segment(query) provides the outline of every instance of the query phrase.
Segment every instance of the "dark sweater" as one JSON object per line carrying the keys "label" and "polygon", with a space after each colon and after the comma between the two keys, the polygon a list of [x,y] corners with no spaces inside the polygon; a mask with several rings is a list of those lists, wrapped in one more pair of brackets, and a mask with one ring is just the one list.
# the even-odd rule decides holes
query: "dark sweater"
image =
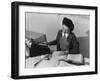
{"label": "dark sweater", "polygon": [[[65,41],[65,38],[64,41],[63,46],[64,44],[65,43],[67,42],[68,42],[68,46],[64,46],[64,48],[65,49],[69,49],[69,54],[76,54],[80,53],[79,50],[79,42],[78,42],[76,37],[74,33],[72,32],[71,32],[66,40],[66,42]],[[59,30],[57,35],[56,40],[54,40],[48,43],[50,45],[57,45],[57,51],[66,51],[64,50],[62,50],[61,47],[61,42],[62,34],[62,30]],[[65,47],[66,47],[67,48],[65,48]]]}

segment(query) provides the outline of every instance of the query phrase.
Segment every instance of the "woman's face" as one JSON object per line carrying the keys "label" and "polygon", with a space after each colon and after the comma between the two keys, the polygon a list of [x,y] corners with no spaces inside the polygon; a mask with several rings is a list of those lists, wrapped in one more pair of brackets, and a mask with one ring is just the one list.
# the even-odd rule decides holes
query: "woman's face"
{"label": "woman's face", "polygon": [[63,25],[63,29],[62,30],[67,33],[71,32],[70,31],[70,28],[69,30],[68,26]]}

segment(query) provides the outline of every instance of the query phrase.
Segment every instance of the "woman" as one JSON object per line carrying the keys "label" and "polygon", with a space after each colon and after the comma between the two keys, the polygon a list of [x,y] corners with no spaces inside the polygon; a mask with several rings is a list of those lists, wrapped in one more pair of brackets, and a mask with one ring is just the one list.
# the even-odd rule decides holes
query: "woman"
{"label": "woman", "polygon": [[79,44],[75,35],[73,32],[74,26],[73,22],[69,19],[65,17],[64,18],[62,22],[62,25],[64,27],[60,30],[59,30],[57,35],[56,40],[46,43],[49,45],[57,45],[57,51],[63,51],[67,53],[68,54],[78,54],[79,52]]}

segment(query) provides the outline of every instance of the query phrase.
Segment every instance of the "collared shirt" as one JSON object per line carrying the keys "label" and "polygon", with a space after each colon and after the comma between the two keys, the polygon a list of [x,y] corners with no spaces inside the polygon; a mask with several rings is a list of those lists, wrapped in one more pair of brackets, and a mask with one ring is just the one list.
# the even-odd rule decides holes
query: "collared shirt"
{"label": "collared shirt", "polygon": [[67,33],[62,32],[62,37],[66,36],[65,37],[67,38],[69,34]]}
{"label": "collared shirt", "polygon": [[68,43],[67,39],[69,35],[68,33],[62,31],[62,36],[59,41],[61,50],[64,51],[68,51],[69,49],[69,41]]}

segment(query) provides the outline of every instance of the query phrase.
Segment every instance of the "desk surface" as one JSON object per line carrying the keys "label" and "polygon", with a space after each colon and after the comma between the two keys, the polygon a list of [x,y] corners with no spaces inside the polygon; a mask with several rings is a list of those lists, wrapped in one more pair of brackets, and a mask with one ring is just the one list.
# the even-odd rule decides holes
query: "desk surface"
{"label": "desk surface", "polygon": [[[59,58],[65,58],[66,59],[66,56],[63,56],[63,57],[59,56],[59,54],[61,54],[61,52],[55,52],[52,55],[51,59],[50,60],[46,60],[44,59],[44,60],[41,60],[41,56],[38,56],[38,57],[31,57],[31,58],[26,59],[26,68],[35,68],[34,65],[37,62],[40,60],[42,61],[36,66],[36,68],[46,68],[46,67],[63,67],[63,66],[76,66],[74,64],[71,64],[64,61],[61,61],[60,62],[58,61]],[[43,57],[44,55],[42,55]],[[87,59],[86,60],[87,60]],[[87,61],[86,62],[87,62]]]}

